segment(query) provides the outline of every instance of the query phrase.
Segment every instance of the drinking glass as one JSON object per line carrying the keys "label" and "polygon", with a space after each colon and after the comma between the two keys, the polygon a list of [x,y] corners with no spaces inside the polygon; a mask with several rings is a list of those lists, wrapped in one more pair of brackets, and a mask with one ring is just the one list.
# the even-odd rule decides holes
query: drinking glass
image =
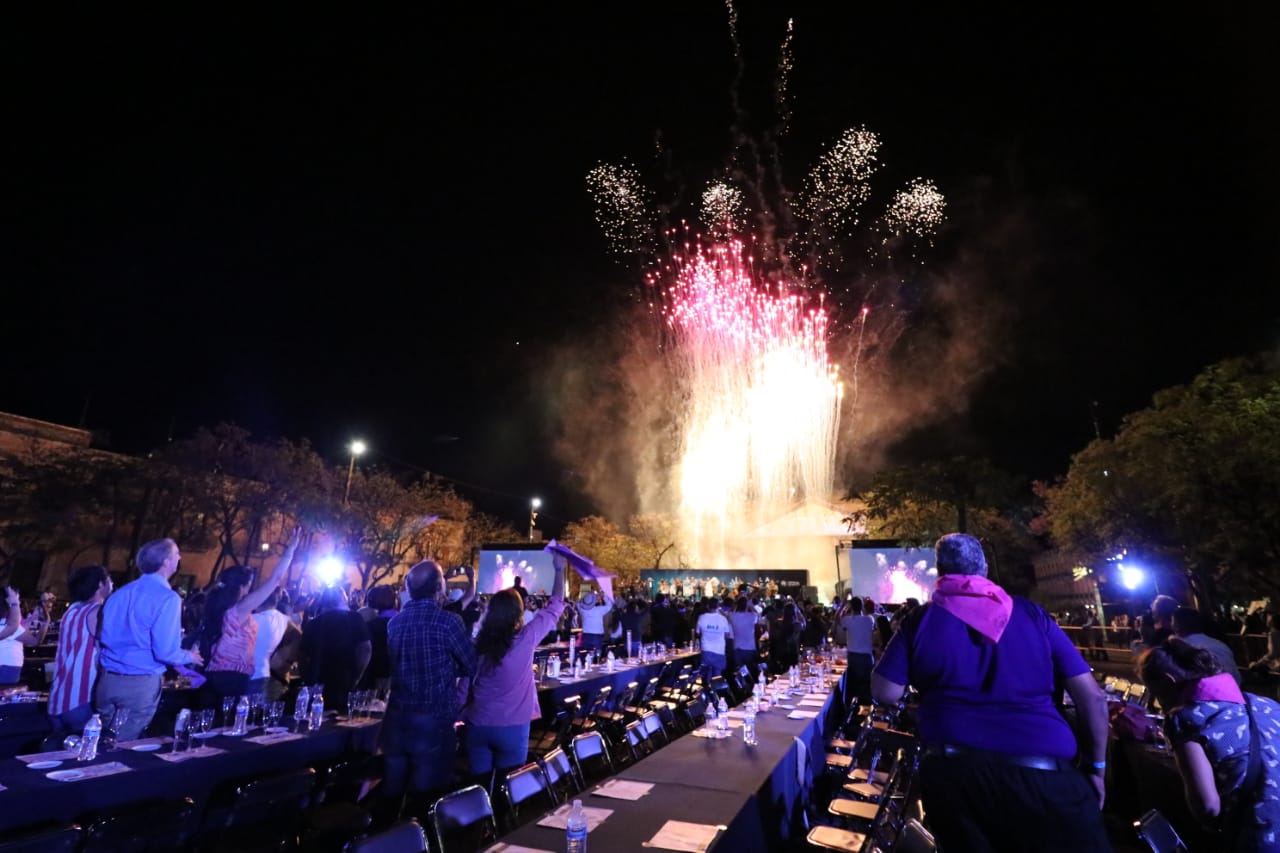
{"label": "drinking glass", "polygon": [[361,691],[352,690],[348,692],[346,701],[347,709],[347,719],[354,722],[356,713],[360,706],[362,695]]}
{"label": "drinking glass", "polygon": [[283,716],[285,703],[282,701],[273,701],[266,706],[266,725],[269,727],[278,727],[280,720]]}
{"label": "drinking glass", "polygon": [[72,735],[66,737],[63,742],[63,748],[67,751],[78,755],[81,747],[82,739],[80,735]]}
{"label": "drinking glass", "polygon": [[250,727],[260,727],[265,725],[264,720],[266,701],[265,696],[261,694],[256,694],[249,697],[250,701],[250,706],[249,719],[248,723]]}
{"label": "drinking glass", "polygon": [[109,751],[114,749],[119,737],[120,731],[127,721],[129,714],[128,709],[121,707],[117,707],[102,731],[100,742],[100,751]]}
{"label": "drinking glass", "polygon": [[224,696],[221,701],[221,725],[226,728],[230,728],[233,721],[237,701],[237,697],[233,696]]}

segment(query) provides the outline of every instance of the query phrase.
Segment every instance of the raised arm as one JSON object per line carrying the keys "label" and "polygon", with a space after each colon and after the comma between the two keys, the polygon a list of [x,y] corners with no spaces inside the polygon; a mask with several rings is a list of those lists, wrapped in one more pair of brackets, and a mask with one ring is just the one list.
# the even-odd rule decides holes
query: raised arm
{"label": "raised arm", "polygon": [[468,584],[463,596],[460,600],[460,607],[465,610],[475,598],[477,593],[477,576],[476,571],[473,567],[465,566],[464,570],[468,578]]}
{"label": "raised arm", "polygon": [[563,602],[564,598],[566,560],[564,556],[558,553],[553,553],[554,576],[552,584],[552,593],[551,600]]}
{"label": "raised arm", "polygon": [[251,614],[267,600],[286,576],[300,538],[300,527],[295,527],[290,540],[281,558],[277,563],[271,575],[236,604],[236,608],[242,617],[246,617]]}
{"label": "raised arm", "polygon": [[22,629],[21,602],[19,593],[13,587],[6,587],[5,591],[7,611],[5,625],[0,631],[0,640],[7,639]]}

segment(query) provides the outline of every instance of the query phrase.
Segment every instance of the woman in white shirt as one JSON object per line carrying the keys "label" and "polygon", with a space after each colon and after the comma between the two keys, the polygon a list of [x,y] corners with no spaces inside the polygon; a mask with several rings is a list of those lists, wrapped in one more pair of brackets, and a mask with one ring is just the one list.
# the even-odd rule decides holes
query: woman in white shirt
{"label": "woman in white shirt", "polygon": [[4,616],[0,621],[0,686],[8,686],[17,684],[21,677],[24,658],[23,645],[37,645],[40,638],[26,631],[22,620],[20,595],[11,587],[6,587],[5,601],[2,611]]}

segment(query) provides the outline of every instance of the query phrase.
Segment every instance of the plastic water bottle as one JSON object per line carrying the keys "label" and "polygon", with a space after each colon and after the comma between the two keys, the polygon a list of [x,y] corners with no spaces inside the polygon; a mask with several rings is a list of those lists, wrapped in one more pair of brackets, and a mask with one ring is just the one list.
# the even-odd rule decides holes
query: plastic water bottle
{"label": "plastic water bottle", "polygon": [[174,751],[182,751],[190,747],[190,721],[191,711],[187,708],[182,708],[178,713],[175,720],[174,733]]}
{"label": "plastic water bottle", "polygon": [[722,696],[718,704],[717,728],[722,731],[727,731],[728,725],[728,704]]}
{"label": "plastic water bottle", "polygon": [[246,731],[250,704],[247,696],[241,695],[237,704],[232,733],[234,735],[243,735]]}
{"label": "plastic water bottle", "polygon": [[294,713],[294,719],[300,730],[307,720],[309,716],[310,694],[308,689],[305,685],[301,687],[296,699]]}
{"label": "plastic water bottle", "polygon": [[606,660],[606,670],[611,673],[615,671],[616,661],[614,653],[611,649],[608,653]]}
{"label": "plastic water bottle", "polygon": [[713,700],[707,703],[706,714],[706,724],[707,728],[719,728],[717,718],[718,718],[717,705]]}
{"label": "plastic water bottle", "polygon": [[566,853],[587,853],[587,845],[588,827],[586,817],[581,800],[574,800],[570,811],[566,819]]}
{"label": "plastic water bottle", "polygon": [[744,743],[748,746],[753,746],[757,744],[756,735],[756,701],[753,698],[746,703],[744,711],[744,718],[743,735]]}
{"label": "plastic water bottle", "polygon": [[83,761],[91,761],[97,758],[99,740],[102,729],[102,724],[98,714],[93,714],[84,727],[78,760]]}
{"label": "plastic water bottle", "polygon": [[310,725],[312,729],[319,730],[323,724],[324,714],[324,701],[322,695],[317,694],[311,699],[310,714]]}

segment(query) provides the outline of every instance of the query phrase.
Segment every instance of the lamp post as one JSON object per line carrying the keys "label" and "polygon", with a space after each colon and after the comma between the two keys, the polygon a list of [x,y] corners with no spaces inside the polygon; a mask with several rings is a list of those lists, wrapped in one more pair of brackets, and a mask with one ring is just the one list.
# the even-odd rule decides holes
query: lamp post
{"label": "lamp post", "polygon": [[535,530],[538,511],[542,504],[540,498],[534,497],[530,503],[530,510],[529,531],[528,536],[530,542],[534,541]]}
{"label": "lamp post", "polygon": [[357,457],[363,454],[367,451],[367,446],[362,440],[356,439],[351,442],[348,447],[350,454],[350,460],[344,495],[344,506],[349,505],[349,496]]}

